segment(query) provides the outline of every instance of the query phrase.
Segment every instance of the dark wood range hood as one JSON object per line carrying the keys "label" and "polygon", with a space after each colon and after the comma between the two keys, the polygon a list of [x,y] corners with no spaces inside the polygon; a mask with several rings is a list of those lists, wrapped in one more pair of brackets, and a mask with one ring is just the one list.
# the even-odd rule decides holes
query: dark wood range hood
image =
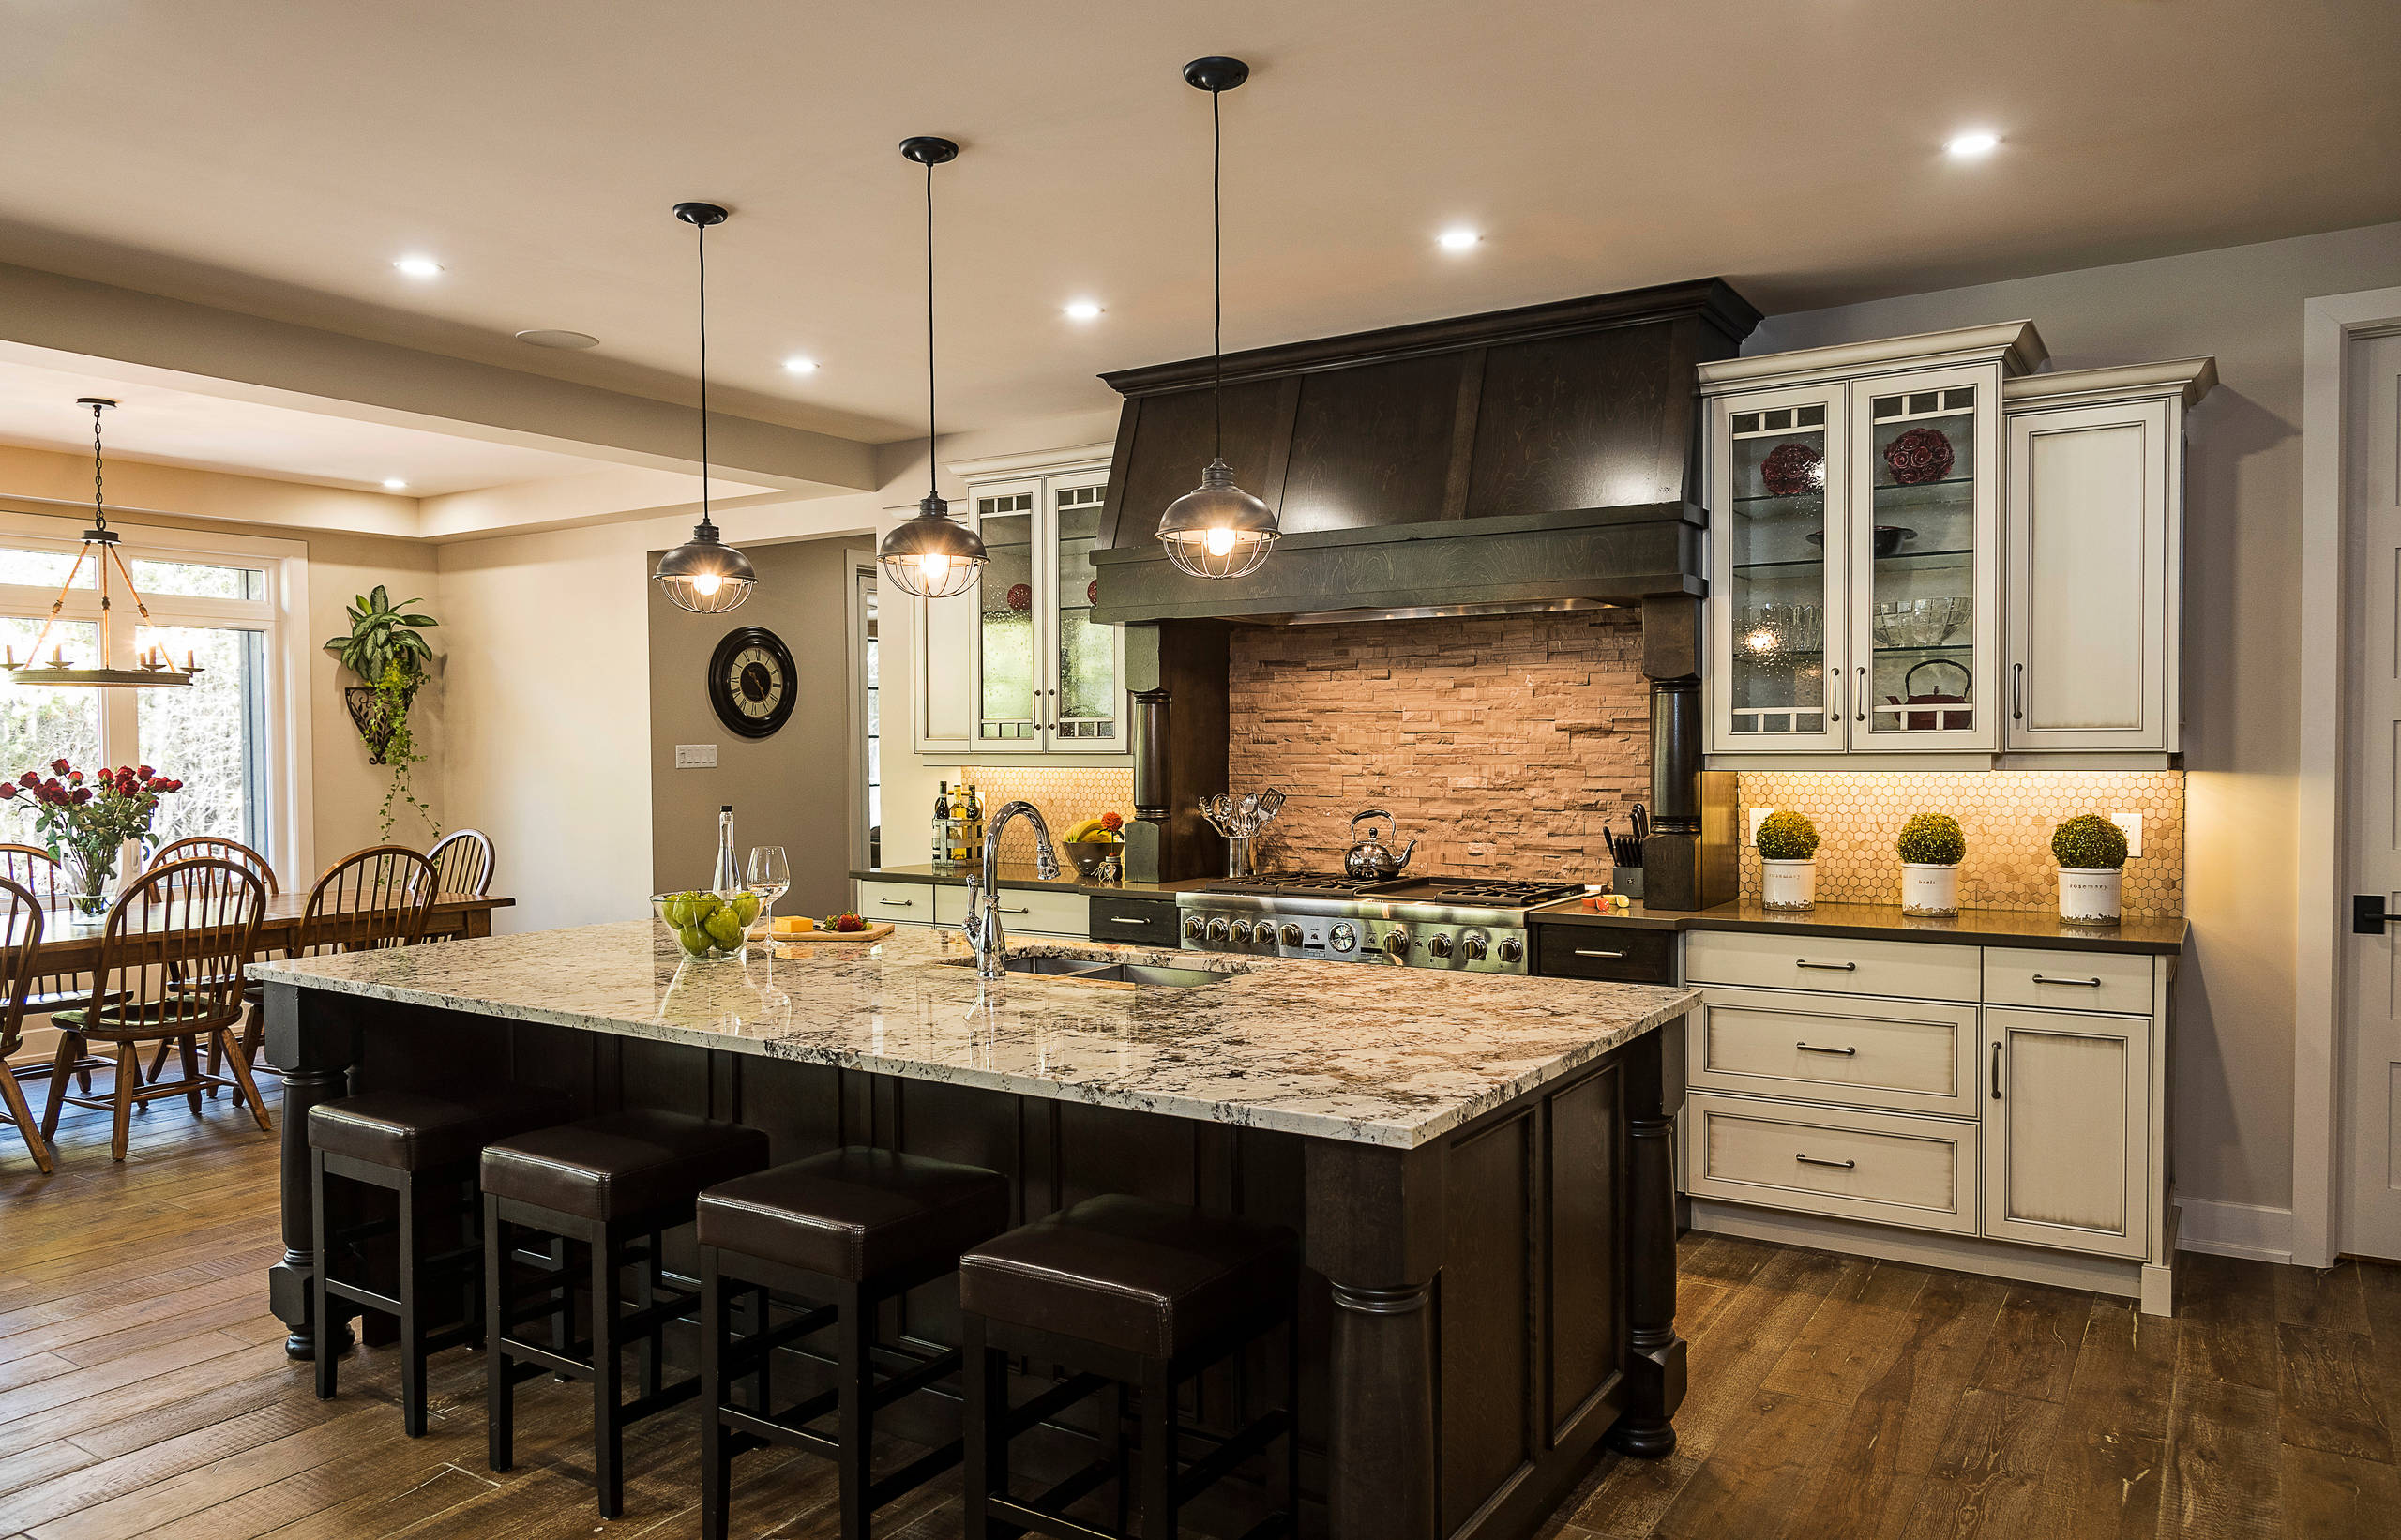
{"label": "dark wood range hood", "polygon": [[1224,453],[1239,482],[1276,510],[1285,536],[1259,572],[1238,580],[1201,580],[1175,570],[1152,535],[1160,509],[1196,485],[1212,451],[1211,363],[1206,357],[1104,375],[1125,397],[1099,543],[1096,621],[1110,623],[1216,618],[1261,623],[1394,614],[1549,609],[1702,593],[1702,510],[1698,505],[1696,364],[1734,355],[1760,314],[1721,279],[1706,279],[1244,352],[1225,357]]}
{"label": "dark wood range hood", "polygon": [[1227,789],[1227,631],[1232,626],[1623,606],[1641,609],[1653,720],[1653,833],[1645,850],[1647,894],[1658,908],[1699,908],[1732,895],[1732,806],[1699,770],[1700,605],[1706,592],[1695,366],[1734,355],[1761,314],[1722,279],[1711,279],[1244,352],[1224,358],[1223,452],[1240,484],[1276,509],[1284,537],[1256,574],[1213,581],[1178,572],[1154,536],[1160,510],[1198,484],[1215,442],[1211,360],[1205,357],[1104,375],[1125,399],[1097,545],[1095,622],[1125,625],[1128,684],[1133,693],[1136,823],[1128,827],[1127,873],[1143,880],[1197,877],[1221,872],[1225,848],[1193,809],[1198,797]]}

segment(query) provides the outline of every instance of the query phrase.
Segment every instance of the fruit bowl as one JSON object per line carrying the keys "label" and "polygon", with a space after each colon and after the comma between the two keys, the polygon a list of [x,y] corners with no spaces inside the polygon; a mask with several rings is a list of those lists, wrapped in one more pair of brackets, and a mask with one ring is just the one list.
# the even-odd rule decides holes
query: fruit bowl
{"label": "fruit bowl", "polygon": [[1093,877],[1104,860],[1110,855],[1124,851],[1123,840],[1075,840],[1061,842],[1060,846],[1080,875],[1088,878]]}
{"label": "fruit bowl", "polygon": [[699,959],[742,956],[747,929],[757,918],[761,902],[754,894],[741,893],[729,898],[711,892],[696,891],[651,896],[657,920],[674,936],[684,955]]}

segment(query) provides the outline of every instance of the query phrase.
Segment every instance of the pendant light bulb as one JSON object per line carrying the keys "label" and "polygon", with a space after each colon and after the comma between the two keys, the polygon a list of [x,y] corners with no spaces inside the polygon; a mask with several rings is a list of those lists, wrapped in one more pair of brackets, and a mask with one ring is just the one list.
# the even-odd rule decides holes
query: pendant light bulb
{"label": "pendant light bulb", "polygon": [[1263,564],[1281,534],[1276,515],[1259,498],[1238,487],[1222,453],[1222,139],[1219,109],[1222,93],[1238,87],[1247,80],[1248,65],[1238,59],[1212,55],[1190,62],[1182,71],[1187,83],[1212,96],[1213,371],[1212,380],[1215,449],[1198,488],[1172,502],[1163,513],[1155,534],[1173,566],[1196,578],[1227,579],[1248,575]]}
{"label": "pendant light bulb", "polygon": [[977,532],[953,520],[935,484],[936,467],[934,264],[932,168],[956,159],[959,147],[950,140],[930,136],[913,136],[899,143],[904,158],[925,168],[929,491],[916,514],[905,520],[879,542],[879,559],[886,578],[902,592],[918,597],[938,598],[959,596],[976,583],[989,557]]}
{"label": "pendant light bulb", "polygon": [[675,218],[696,228],[698,263],[702,517],[690,540],[664,553],[653,574],[668,598],[679,608],[694,613],[714,614],[736,609],[747,599],[758,578],[753,565],[737,550],[724,543],[709,514],[709,437],[705,246],[706,231],[730,218],[723,206],[690,201],[674,205]]}

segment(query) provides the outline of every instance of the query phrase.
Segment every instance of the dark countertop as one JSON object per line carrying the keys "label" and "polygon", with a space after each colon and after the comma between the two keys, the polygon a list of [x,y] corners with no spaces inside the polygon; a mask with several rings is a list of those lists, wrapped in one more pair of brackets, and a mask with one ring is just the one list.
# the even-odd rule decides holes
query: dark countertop
{"label": "dark countertop", "polygon": [[2006,947],[2076,949],[2175,956],[2182,952],[2190,926],[2185,918],[2128,918],[2115,926],[2069,926],[2051,912],[1964,909],[1956,919],[1928,919],[1905,916],[1898,905],[1821,903],[1799,913],[1768,911],[1755,901],[1738,901],[1698,912],[1653,910],[1638,902],[1623,913],[1581,910],[1579,899],[1531,912],[1533,923],[1582,925],[1614,929],[1773,932],[1861,939],[1923,939]]}
{"label": "dark countertop", "polygon": [[[1132,882],[1107,883],[1079,879],[1071,864],[1062,857],[1060,879],[1044,880],[1032,862],[1004,862],[999,864],[999,885],[1004,887],[1084,893],[1098,896],[1172,898],[1177,892],[1193,891],[1225,881],[1221,878],[1195,879],[1160,883]],[[938,869],[927,864],[852,870],[849,875],[855,880],[897,882],[939,885],[964,885],[974,868],[973,864],[953,869]]]}

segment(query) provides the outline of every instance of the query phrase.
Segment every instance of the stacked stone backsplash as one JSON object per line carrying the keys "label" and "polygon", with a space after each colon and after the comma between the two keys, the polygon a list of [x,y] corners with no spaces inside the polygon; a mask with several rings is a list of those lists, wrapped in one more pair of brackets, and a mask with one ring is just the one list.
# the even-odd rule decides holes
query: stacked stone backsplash
{"label": "stacked stone backsplash", "polygon": [[1339,869],[1352,813],[1381,807],[1396,817],[1401,844],[1419,840],[1410,870],[1604,882],[1611,866],[1603,823],[1626,831],[1631,805],[1648,799],[1650,692],[1639,668],[1642,635],[1638,614],[1614,611],[1557,614],[1237,628],[1231,637],[1230,778],[1236,793],[1281,786],[1290,798],[1261,841],[1261,865],[1272,869]]}
{"label": "stacked stone backsplash", "polygon": [[1743,837],[1741,895],[1753,902],[1759,897],[1759,857],[1748,841],[1753,808],[1794,809],[1808,815],[1820,831],[1815,893],[1819,902],[1897,904],[1900,870],[1894,842],[1910,816],[1920,811],[1948,812],[1959,820],[1969,848],[1959,874],[1962,907],[2039,911],[2057,909],[2056,865],[2048,845],[2057,824],[2080,813],[2140,813],[2143,853],[2126,862],[2122,886],[2123,913],[2137,917],[2173,917],[2183,913],[2184,772],[1977,771],[1973,772],[1744,772],[1739,780]]}
{"label": "stacked stone backsplash", "polygon": [[[973,783],[988,818],[1012,800],[1031,801],[1055,836],[1063,836],[1070,824],[1112,810],[1129,819],[1132,815],[1132,772],[1125,768],[964,766],[952,771],[948,778],[953,789],[967,781]],[[1019,819],[1003,833],[999,853],[1004,861],[1032,863],[1037,849],[1030,824]],[[917,848],[924,849],[930,843],[930,803],[919,821],[928,832],[917,839]],[[1060,858],[1064,872],[1072,872],[1064,854]]]}

